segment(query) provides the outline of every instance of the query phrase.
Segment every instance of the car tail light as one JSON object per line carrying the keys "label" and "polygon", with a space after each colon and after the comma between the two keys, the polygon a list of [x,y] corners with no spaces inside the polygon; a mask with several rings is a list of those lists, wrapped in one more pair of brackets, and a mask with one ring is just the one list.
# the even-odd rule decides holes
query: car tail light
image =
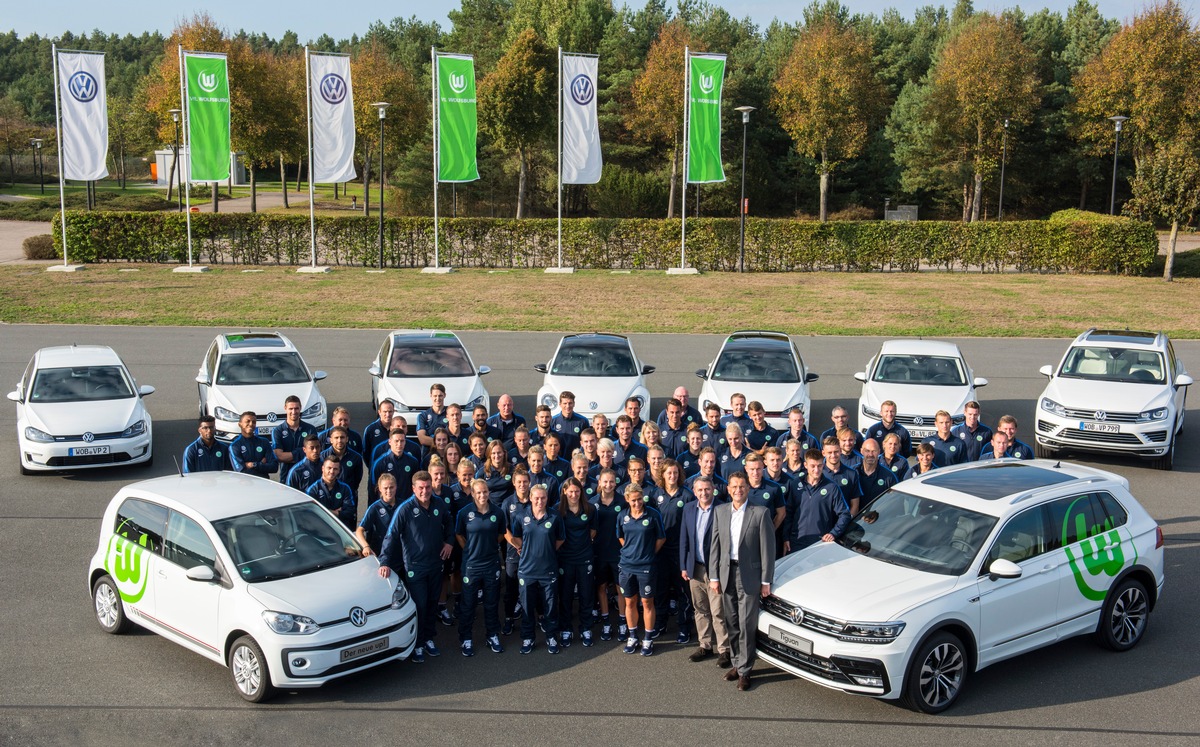
{"label": "car tail light", "polygon": [[1164,538],[1163,533],[1161,527],[1156,525],[1156,540],[1155,549],[1161,549],[1164,544]]}

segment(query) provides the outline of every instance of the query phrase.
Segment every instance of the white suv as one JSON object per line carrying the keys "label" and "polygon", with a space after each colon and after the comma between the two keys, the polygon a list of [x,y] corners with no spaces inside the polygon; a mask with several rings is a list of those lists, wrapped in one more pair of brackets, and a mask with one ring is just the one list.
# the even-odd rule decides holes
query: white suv
{"label": "white suv", "polygon": [[1164,333],[1090,329],[1074,340],[1056,369],[1045,365],[1039,371],[1050,380],[1039,399],[1035,431],[1037,456],[1051,459],[1058,450],[1072,449],[1131,454],[1150,458],[1153,468],[1171,470],[1176,438],[1183,428],[1187,388],[1194,382],[1177,356],[1169,339]]}
{"label": "white suv", "polygon": [[1065,463],[1004,459],[939,469],[901,483],[866,505],[837,542],[817,543],[785,557],[777,565],[771,596],[764,600],[757,633],[758,654],[769,663],[806,680],[847,692],[903,701],[916,710],[937,714],[954,704],[971,674],[989,665],[1076,635],[1092,633],[1103,646],[1122,652],[1135,646],[1143,636],[1164,584],[1163,533],[1130,493],[1127,480],[1112,473]]}

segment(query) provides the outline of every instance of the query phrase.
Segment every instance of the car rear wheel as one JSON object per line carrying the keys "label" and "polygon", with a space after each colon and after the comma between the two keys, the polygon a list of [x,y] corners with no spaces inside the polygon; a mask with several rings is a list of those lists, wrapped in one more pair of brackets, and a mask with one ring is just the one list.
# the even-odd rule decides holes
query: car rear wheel
{"label": "car rear wheel", "polygon": [[1137,579],[1127,579],[1110,591],[1102,612],[1096,635],[1101,645],[1115,651],[1126,651],[1134,647],[1143,637],[1148,624],[1150,606],[1149,599],[1145,586]]}
{"label": "car rear wheel", "polygon": [[105,574],[97,580],[93,586],[93,596],[94,610],[97,621],[104,631],[111,634],[120,634],[129,630],[131,624],[125,614],[119,594],[111,577]]}
{"label": "car rear wheel", "polygon": [[966,649],[958,637],[946,631],[939,631],[928,638],[920,648],[909,667],[903,691],[902,699],[909,708],[928,714],[941,713],[953,705],[961,693],[966,681],[968,670],[968,657]]}
{"label": "car rear wheel", "polygon": [[274,695],[275,689],[271,682],[266,659],[260,647],[252,637],[244,636],[234,642],[229,654],[228,664],[235,688],[243,699],[255,703],[263,702]]}

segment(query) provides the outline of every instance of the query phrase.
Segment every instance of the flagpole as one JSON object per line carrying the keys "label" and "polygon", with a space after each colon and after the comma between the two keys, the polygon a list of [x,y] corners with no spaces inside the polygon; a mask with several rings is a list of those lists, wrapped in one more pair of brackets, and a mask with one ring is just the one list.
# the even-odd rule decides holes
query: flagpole
{"label": "flagpole", "polygon": [[681,268],[686,268],[686,255],[685,251],[686,231],[686,200],[689,162],[690,126],[689,108],[690,100],[690,49],[685,45],[685,79],[684,102],[683,175],[681,194]]}
{"label": "flagpole", "polygon": [[[183,161],[188,167],[184,173],[185,203],[185,215],[188,251],[188,267],[193,267],[193,253],[192,232],[190,216],[190,185],[191,181],[190,166],[190,134],[189,130],[190,108],[187,104],[186,92],[186,78],[182,45],[178,45],[178,54],[180,70],[180,107],[182,111],[185,149],[187,156]],[[181,164],[176,164],[177,169],[181,168]]]}
{"label": "flagpole", "polygon": [[309,57],[309,49],[306,44],[305,49],[306,91],[307,123],[308,127],[308,158],[310,170],[308,182],[309,190],[310,230],[311,267],[315,268],[315,250],[316,246],[315,237],[314,188],[312,176],[313,154],[312,111],[311,82],[311,75]]}
{"label": "flagpole", "polygon": [[65,208],[65,196],[63,174],[63,153],[61,131],[61,118],[59,104],[59,90],[58,55],[56,43],[52,43],[53,70],[54,80],[56,127],[58,171],[59,181],[61,225],[60,224],[63,249],[63,268],[68,266],[67,238]]}
{"label": "flagpole", "polygon": [[440,266],[438,201],[439,167],[439,155],[438,148],[439,134],[438,101],[438,56],[436,52],[436,46],[431,46],[432,68],[431,85],[432,95],[431,111],[433,118],[433,198],[434,215],[435,268]]}
{"label": "flagpole", "polygon": [[558,267],[562,268],[562,161],[563,151],[562,147],[563,123],[562,77],[563,65],[562,47],[558,46],[558,120],[557,135],[558,139],[557,152],[557,223]]}

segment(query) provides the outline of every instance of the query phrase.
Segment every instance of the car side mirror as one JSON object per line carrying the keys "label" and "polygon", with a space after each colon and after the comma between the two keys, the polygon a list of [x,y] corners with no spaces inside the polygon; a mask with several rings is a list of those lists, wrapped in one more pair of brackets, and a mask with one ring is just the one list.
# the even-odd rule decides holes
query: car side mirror
{"label": "car side mirror", "polygon": [[1009,560],[1003,558],[999,558],[992,562],[988,569],[988,575],[991,580],[1006,579],[1014,579],[1019,578],[1022,574],[1022,569],[1015,563]]}
{"label": "car side mirror", "polygon": [[1194,379],[1190,376],[1186,374],[1181,374],[1176,377],[1174,384],[1177,387],[1186,387],[1191,385],[1194,383]]}
{"label": "car side mirror", "polygon": [[490,367],[485,365],[481,365],[478,369],[478,374],[482,376],[483,375],[488,375],[491,371]]}
{"label": "car side mirror", "polygon": [[703,380],[707,380],[707,373],[706,369],[697,369],[694,374],[699,378]]}
{"label": "car side mirror", "polygon": [[328,374],[324,371],[318,370],[313,373],[313,380],[314,382],[323,380],[327,378]]}
{"label": "car side mirror", "polygon": [[865,383],[867,380],[867,374],[864,370],[864,372],[857,372],[852,376],[857,381]]}
{"label": "car side mirror", "polygon": [[217,576],[212,568],[204,565],[200,565],[186,570],[186,577],[191,580],[201,582],[213,582],[217,580]]}
{"label": "car side mirror", "polygon": [[206,385],[210,385],[211,381],[208,375],[204,373],[201,373],[195,377],[195,381],[199,384]]}
{"label": "car side mirror", "polygon": [[548,370],[547,364],[543,363],[538,363],[533,366],[533,370],[540,373],[547,374]]}
{"label": "car side mirror", "polygon": [[643,365],[641,373],[644,375],[654,374],[656,367],[651,365]]}
{"label": "car side mirror", "polygon": [[1044,365],[1039,369],[1039,373],[1044,376],[1048,378],[1053,378],[1053,368],[1049,365]]}
{"label": "car side mirror", "polygon": [[377,378],[382,376],[382,371],[377,363],[372,363],[368,370],[369,375]]}
{"label": "car side mirror", "polygon": [[988,379],[981,377],[976,377],[973,381],[973,386],[977,388],[981,388],[988,385]]}
{"label": "car side mirror", "polygon": [[815,373],[810,372],[805,375],[805,383],[811,383],[819,379],[819,375]]}
{"label": "car side mirror", "polygon": [[148,385],[143,385],[139,387],[139,395],[143,397],[148,396],[152,394],[156,391],[155,387]]}

